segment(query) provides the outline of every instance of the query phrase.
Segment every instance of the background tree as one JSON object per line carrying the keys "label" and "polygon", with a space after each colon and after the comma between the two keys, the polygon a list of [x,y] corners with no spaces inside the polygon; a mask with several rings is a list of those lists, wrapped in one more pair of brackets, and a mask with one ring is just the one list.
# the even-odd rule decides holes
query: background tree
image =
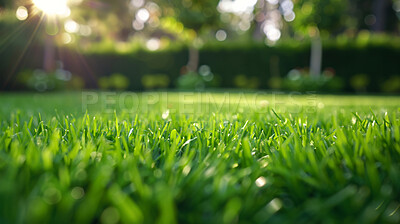
{"label": "background tree", "polygon": [[352,16],[357,22],[357,30],[366,29],[376,32],[398,32],[398,28],[400,16],[400,1],[396,0],[350,0],[351,5],[350,7]]}
{"label": "background tree", "polygon": [[296,17],[292,24],[295,30],[302,34],[311,34],[315,33],[315,28],[323,34],[330,36],[338,34],[344,30],[348,23],[348,14],[349,4],[347,0],[294,0],[294,10]]}
{"label": "background tree", "polygon": [[310,68],[310,74],[313,76],[318,76],[321,74],[322,56],[322,51],[321,34],[324,36],[333,36],[340,33],[345,29],[347,20],[348,0],[296,0],[295,3],[294,11],[296,14],[296,18],[293,22],[293,25],[298,34],[308,36],[312,38]]}
{"label": "background tree", "polygon": [[163,16],[168,17],[174,17],[178,21],[183,24],[184,28],[193,31],[194,36],[193,34],[192,38],[189,38],[189,59],[187,65],[188,71],[196,71],[198,66],[199,60],[199,53],[196,44],[200,39],[199,38],[202,32],[208,32],[208,30],[216,27],[220,24],[219,15],[220,15],[217,9],[218,1],[212,0],[170,0],[166,1],[162,0],[157,0],[156,3],[162,8],[162,12]]}

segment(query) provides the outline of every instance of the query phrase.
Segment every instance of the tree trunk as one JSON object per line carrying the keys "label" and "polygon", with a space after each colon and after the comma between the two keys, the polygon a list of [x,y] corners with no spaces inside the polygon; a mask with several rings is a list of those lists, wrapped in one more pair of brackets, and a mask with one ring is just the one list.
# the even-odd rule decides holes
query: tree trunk
{"label": "tree trunk", "polygon": [[313,77],[319,77],[321,73],[322,59],[322,42],[319,35],[318,35],[312,39],[311,51],[310,68],[310,75]]}
{"label": "tree trunk", "polygon": [[189,57],[187,65],[188,72],[196,72],[199,64],[199,51],[196,47],[190,46],[189,49]]}
{"label": "tree trunk", "polygon": [[376,18],[376,22],[375,23],[372,27],[372,30],[376,32],[383,32],[385,29],[387,17],[387,7],[391,0],[374,0],[372,6],[373,14],[374,14]]}

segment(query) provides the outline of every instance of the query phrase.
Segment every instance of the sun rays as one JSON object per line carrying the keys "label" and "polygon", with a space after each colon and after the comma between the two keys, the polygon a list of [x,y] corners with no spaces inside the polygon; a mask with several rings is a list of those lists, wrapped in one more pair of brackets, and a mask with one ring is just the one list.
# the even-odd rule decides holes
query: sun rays
{"label": "sun rays", "polygon": [[[37,46],[36,42],[43,39],[44,45],[43,54],[38,54],[34,56],[41,60],[44,66],[42,69],[51,74],[58,60],[62,61],[66,60],[70,62],[73,70],[78,68],[83,67],[85,71],[90,77],[90,79],[96,79],[92,70],[88,65],[83,56],[79,55],[73,58],[68,52],[73,53],[73,49],[67,49],[59,48],[58,41],[67,31],[63,32],[65,28],[62,24],[67,21],[71,14],[71,10],[68,4],[74,4],[74,1],[64,0],[32,0],[16,9],[13,16],[20,21],[17,25],[3,33],[0,42],[0,55],[8,60],[10,66],[6,72],[4,82],[0,84],[0,89],[5,89],[14,84],[12,77],[17,77],[20,71],[17,69],[30,57],[34,55],[28,53]],[[49,46],[54,53],[51,59],[45,56],[47,51],[49,51]],[[6,55],[9,49],[14,49],[15,55]],[[25,36],[24,41],[20,41],[21,38],[15,38]],[[45,66],[50,63],[54,64],[54,66]]]}
{"label": "sun rays", "polygon": [[71,13],[71,11],[69,7],[68,8],[67,0],[32,0],[33,4],[40,10],[45,14],[51,16],[55,16],[68,17]]}

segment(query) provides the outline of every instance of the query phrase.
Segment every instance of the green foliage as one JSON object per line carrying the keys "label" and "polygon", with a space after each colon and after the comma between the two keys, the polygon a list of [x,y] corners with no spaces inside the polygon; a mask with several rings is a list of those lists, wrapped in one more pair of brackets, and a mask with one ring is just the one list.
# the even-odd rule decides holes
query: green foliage
{"label": "green foliage", "polygon": [[143,85],[145,89],[166,88],[169,86],[170,82],[168,75],[164,74],[146,74],[148,75],[144,75],[141,80],[142,84]]}
{"label": "green foliage", "polygon": [[[86,94],[63,94],[2,94],[0,113],[0,222],[5,223],[25,222],[39,223],[208,223],[399,223],[400,161],[400,118],[398,97],[355,97],[307,95],[303,96],[289,95],[245,94],[149,93],[132,95],[137,100],[108,93],[91,93],[90,102],[95,97],[116,103],[105,109],[103,100],[87,105]],[[82,105],[88,106],[86,113],[82,111]]]}
{"label": "green foliage", "polygon": [[323,71],[323,73],[318,76],[310,76],[309,71],[304,69],[302,70],[292,69],[288,74],[282,81],[282,88],[286,90],[304,92],[308,91],[331,92],[342,92],[344,85],[342,78],[335,77],[335,73],[331,69],[327,69]]}
{"label": "green foliage", "polygon": [[108,77],[103,77],[99,78],[98,83],[99,87],[104,90],[106,89],[119,90],[124,90],[128,88],[129,86],[129,79],[125,76],[123,74],[117,73],[115,73]]}
{"label": "green foliage", "polygon": [[344,28],[347,21],[349,6],[348,8],[349,2],[346,0],[294,0],[294,8],[296,15],[296,19],[292,22],[295,30],[305,33],[309,33],[313,36],[317,31],[311,30],[315,27],[322,31],[325,31],[331,34],[336,33],[340,31]]}
{"label": "green foliage", "polygon": [[162,7],[166,15],[172,14],[176,19],[182,23],[185,28],[194,30],[197,32],[204,28],[212,27],[218,24],[219,18],[219,13],[217,10],[218,1],[212,0],[173,0],[165,1],[161,0],[156,2]]}
{"label": "green foliage", "polygon": [[381,88],[383,92],[400,92],[400,77],[398,74],[397,76],[393,76],[391,77],[387,80],[381,84]]}
{"label": "green foliage", "polygon": [[218,87],[218,82],[219,82],[218,78],[214,76],[215,75],[211,72],[211,68],[207,65],[204,65],[200,66],[197,72],[189,72],[178,77],[177,82],[177,87],[180,89],[192,90],[194,89],[198,90],[202,90],[207,87]]}
{"label": "green foliage", "polygon": [[249,78],[244,75],[236,75],[234,79],[235,86],[239,88],[252,89],[257,89],[260,85],[259,79],[256,77],[249,77]]}
{"label": "green foliage", "polygon": [[194,90],[192,89],[200,90],[205,88],[205,83],[201,76],[198,73],[194,72],[190,72],[180,76],[177,80],[177,86],[179,89]]}
{"label": "green foliage", "polygon": [[[213,80],[206,85],[227,88],[237,88],[235,81],[235,76],[244,75],[248,80],[255,76],[258,81],[258,89],[282,88],[282,80],[293,68],[304,68],[309,66],[310,46],[308,42],[300,43],[296,41],[285,41],[271,48],[261,43],[222,43],[208,44],[200,49],[200,64],[209,66],[213,74]],[[384,90],[383,83],[399,75],[400,65],[397,61],[400,53],[400,44],[399,39],[386,36],[369,35],[366,42],[361,42],[357,39],[339,38],[335,40],[324,40],[322,68],[334,68],[336,78],[344,83],[343,91],[350,92],[358,89],[352,86],[351,78],[358,74],[364,74],[370,80],[364,91],[369,92],[380,92]],[[87,67],[91,68],[91,72],[98,77],[107,77],[114,73],[123,74],[129,81],[129,90],[145,90],[142,80],[145,75],[152,74],[166,74],[170,81],[168,88],[177,87],[177,81],[182,71],[182,67],[188,60],[187,49],[181,46],[175,48],[154,52],[141,50],[121,53],[112,51],[85,53],[81,55],[87,63]],[[6,56],[8,51],[4,51],[4,60],[0,62],[0,80],[4,83],[9,75],[8,83],[15,83],[15,79],[18,79],[19,75],[11,75],[12,68],[12,59]],[[88,87],[98,85],[83,67],[75,64],[65,62],[64,68],[70,71],[75,75],[83,78]],[[37,47],[38,51],[27,53],[23,68],[31,70],[42,66],[41,57],[36,57],[43,54],[42,49]],[[71,50],[64,48],[60,51],[63,58],[70,58]],[[275,78],[276,84],[271,87],[271,78]],[[5,89],[13,89],[14,85],[7,85]],[[104,81],[107,86],[109,81]],[[394,93],[396,88],[392,88]]]}
{"label": "green foliage", "polygon": [[72,90],[77,90],[81,89],[85,87],[85,82],[81,77],[74,75],[70,72],[62,69],[58,69],[53,72],[47,73],[42,70],[38,69],[36,70],[24,70],[20,72],[17,76],[16,82],[18,86],[23,89],[34,91],[42,92],[49,91]]}
{"label": "green foliage", "polygon": [[355,89],[357,91],[366,91],[366,88],[370,82],[370,81],[369,77],[365,74],[356,74],[350,79],[350,83],[354,90]]}

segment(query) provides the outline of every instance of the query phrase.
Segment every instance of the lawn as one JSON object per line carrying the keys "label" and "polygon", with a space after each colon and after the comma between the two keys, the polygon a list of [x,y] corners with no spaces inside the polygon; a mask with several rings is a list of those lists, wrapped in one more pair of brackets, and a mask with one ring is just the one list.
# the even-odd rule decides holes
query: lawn
{"label": "lawn", "polygon": [[0,94],[0,223],[251,223],[400,223],[400,97],[378,96],[337,96],[309,94],[257,93],[177,93],[151,92],[147,93],[78,92],[37,94],[31,93]]}

